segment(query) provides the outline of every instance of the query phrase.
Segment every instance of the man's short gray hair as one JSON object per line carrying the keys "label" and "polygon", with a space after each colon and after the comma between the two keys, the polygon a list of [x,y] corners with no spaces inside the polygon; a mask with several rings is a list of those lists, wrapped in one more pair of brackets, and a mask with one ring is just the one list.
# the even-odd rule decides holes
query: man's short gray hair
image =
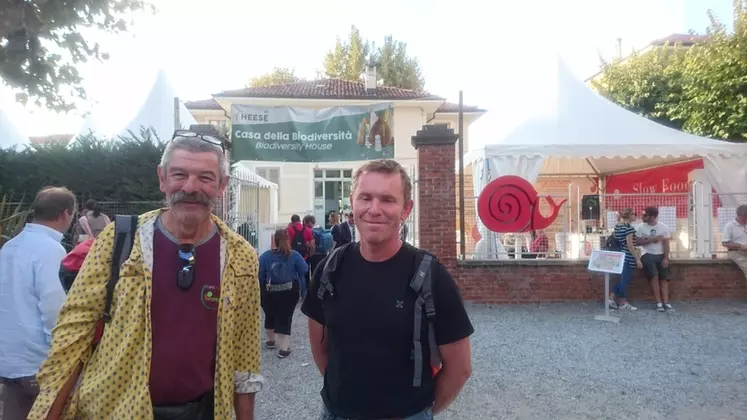
{"label": "man's short gray hair", "polygon": [[739,216],[747,216],[747,205],[741,205],[737,207],[736,211],[736,215]]}
{"label": "man's short gray hair", "polygon": [[204,140],[198,137],[181,137],[177,136],[173,140],[169,142],[161,158],[160,166],[166,170],[173,154],[177,150],[182,150],[194,153],[202,153],[206,152],[213,153],[218,157],[220,164],[220,172],[222,176],[230,176],[230,163],[225,153],[221,147]]}
{"label": "man's short gray hair", "polygon": [[353,177],[353,181],[352,190],[355,191],[361,176],[367,172],[391,175],[399,175],[401,179],[403,190],[403,195],[405,202],[407,202],[412,199],[412,182],[407,172],[400,163],[392,159],[384,159],[378,160],[369,161],[357,169]]}

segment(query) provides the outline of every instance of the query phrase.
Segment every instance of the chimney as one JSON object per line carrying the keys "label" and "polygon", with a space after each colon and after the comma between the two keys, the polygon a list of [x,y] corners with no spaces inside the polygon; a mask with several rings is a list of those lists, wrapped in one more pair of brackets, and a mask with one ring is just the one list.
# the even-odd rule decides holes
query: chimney
{"label": "chimney", "polygon": [[622,55],[622,38],[617,38],[617,58],[621,60],[623,58]]}
{"label": "chimney", "polygon": [[366,94],[375,95],[376,92],[377,82],[376,65],[373,63],[368,63],[366,66],[365,76],[364,74]]}

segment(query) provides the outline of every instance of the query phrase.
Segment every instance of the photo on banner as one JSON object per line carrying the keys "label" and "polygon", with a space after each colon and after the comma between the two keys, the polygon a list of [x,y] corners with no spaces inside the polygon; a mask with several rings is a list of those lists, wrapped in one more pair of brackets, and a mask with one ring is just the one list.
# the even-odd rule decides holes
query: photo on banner
{"label": "photo on banner", "polygon": [[232,154],[234,159],[241,160],[287,162],[327,162],[356,161],[389,158],[394,158],[394,109],[392,104],[378,104],[356,107],[304,108],[283,106],[279,107],[265,107],[234,104],[232,108]]}

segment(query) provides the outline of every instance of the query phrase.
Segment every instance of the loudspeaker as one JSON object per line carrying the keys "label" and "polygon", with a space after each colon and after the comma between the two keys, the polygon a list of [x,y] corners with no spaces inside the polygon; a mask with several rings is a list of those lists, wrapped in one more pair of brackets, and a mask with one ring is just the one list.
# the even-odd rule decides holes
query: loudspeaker
{"label": "loudspeaker", "polygon": [[599,195],[584,195],[581,200],[581,206],[582,220],[600,220],[600,202]]}

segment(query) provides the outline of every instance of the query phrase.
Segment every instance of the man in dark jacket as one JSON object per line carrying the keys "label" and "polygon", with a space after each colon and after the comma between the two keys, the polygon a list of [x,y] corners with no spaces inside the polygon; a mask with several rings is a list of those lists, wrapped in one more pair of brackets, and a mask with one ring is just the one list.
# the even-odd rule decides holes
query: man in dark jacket
{"label": "man in dark jacket", "polygon": [[346,221],[340,224],[333,227],[331,232],[333,237],[334,243],[334,247],[336,248],[348,243],[356,242],[356,232],[355,227],[354,216],[352,212],[351,212],[346,215]]}

